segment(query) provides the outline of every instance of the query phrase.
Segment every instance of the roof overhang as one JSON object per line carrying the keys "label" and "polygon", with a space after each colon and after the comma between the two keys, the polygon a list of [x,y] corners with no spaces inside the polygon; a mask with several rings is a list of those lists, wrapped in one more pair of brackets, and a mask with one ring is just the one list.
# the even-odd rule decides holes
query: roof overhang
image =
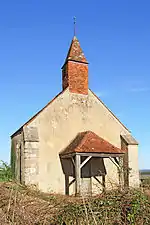
{"label": "roof overhang", "polygon": [[64,149],[60,153],[60,157],[65,158],[72,157],[77,154],[81,155],[82,156],[87,156],[100,157],[107,158],[111,156],[112,157],[117,157],[123,155],[125,152],[125,150],[123,150],[113,145],[107,141],[95,134],[94,132],[90,131],[85,131],[87,132],[82,132],[78,134],[70,144]]}
{"label": "roof overhang", "polygon": [[121,138],[125,141],[127,145],[138,145],[138,142],[133,138],[131,134],[127,134],[129,135],[121,135]]}

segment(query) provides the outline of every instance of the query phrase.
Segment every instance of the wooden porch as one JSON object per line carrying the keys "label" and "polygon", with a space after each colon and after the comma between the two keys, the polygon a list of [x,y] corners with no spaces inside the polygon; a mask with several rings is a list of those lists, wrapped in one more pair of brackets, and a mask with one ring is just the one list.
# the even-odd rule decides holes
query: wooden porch
{"label": "wooden porch", "polygon": [[[82,187],[81,180],[83,176],[82,171],[85,166],[94,158],[95,160],[96,158],[103,159],[108,158],[117,168],[118,171],[119,187],[121,189],[128,185],[125,181],[125,174],[127,174],[125,170],[125,166],[126,162],[124,159],[125,159],[125,151],[118,148],[96,135],[95,133],[89,131],[87,132],[83,132],[78,135],[77,136],[70,144],[69,146],[60,153],[60,156],[61,160],[66,159],[64,160],[69,160],[72,164],[74,173],[73,176],[73,180],[69,182],[69,176],[67,176],[64,171],[65,176],[66,188],[66,194],[69,194],[69,188],[75,181],[75,195],[77,196],[81,195],[81,191]],[[102,182],[95,176],[90,174],[89,176],[95,177],[94,178],[97,182],[101,184],[103,188],[103,191],[105,191],[105,178],[106,174],[101,172],[100,176],[102,176]],[[88,192],[92,193],[92,189]]]}

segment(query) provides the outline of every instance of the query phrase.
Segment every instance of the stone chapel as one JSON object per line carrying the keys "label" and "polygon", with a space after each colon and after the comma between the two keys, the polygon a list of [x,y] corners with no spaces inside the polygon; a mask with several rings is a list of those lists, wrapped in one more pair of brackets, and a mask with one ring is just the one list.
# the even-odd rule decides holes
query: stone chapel
{"label": "stone chapel", "polygon": [[62,69],[62,91],[35,115],[31,118],[11,136],[11,165],[15,179],[21,183],[28,185],[36,185],[41,191],[55,193],[75,195],[90,194],[95,194],[112,188],[135,187],[139,187],[138,147],[138,142],[133,138],[131,133],[119,120],[103,102],[89,89],[88,82],[88,63],[76,36],[74,36],[71,43],[69,50]]}

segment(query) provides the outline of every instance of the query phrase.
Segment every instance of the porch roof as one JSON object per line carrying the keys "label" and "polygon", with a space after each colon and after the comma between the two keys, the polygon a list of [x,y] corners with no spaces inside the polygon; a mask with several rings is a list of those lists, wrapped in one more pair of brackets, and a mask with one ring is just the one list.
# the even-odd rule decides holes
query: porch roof
{"label": "porch roof", "polygon": [[107,141],[95,134],[95,133],[91,131],[88,131],[79,133],[78,134],[75,138],[60,154],[60,156],[63,155],[67,155],[73,153],[96,153],[113,154],[124,154],[125,152],[125,151],[113,145]]}

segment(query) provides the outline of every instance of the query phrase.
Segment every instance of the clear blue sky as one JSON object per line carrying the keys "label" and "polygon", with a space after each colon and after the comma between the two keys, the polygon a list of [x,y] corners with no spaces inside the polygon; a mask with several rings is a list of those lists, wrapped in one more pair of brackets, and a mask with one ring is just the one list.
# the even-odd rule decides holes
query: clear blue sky
{"label": "clear blue sky", "polygon": [[10,135],[40,109],[59,92],[61,91],[61,69],[73,35],[73,16],[77,16],[77,35],[86,56],[89,62],[89,86],[119,118],[132,132],[140,143],[139,154],[139,158],[140,168],[150,168],[150,71],[150,0],[130,0],[109,0],[105,1],[99,0],[92,1],[78,0],[73,1],[67,0],[62,1],[38,0],[6,0],[0,2],[0,107],[0,158],[9,162],[10,140]]}

